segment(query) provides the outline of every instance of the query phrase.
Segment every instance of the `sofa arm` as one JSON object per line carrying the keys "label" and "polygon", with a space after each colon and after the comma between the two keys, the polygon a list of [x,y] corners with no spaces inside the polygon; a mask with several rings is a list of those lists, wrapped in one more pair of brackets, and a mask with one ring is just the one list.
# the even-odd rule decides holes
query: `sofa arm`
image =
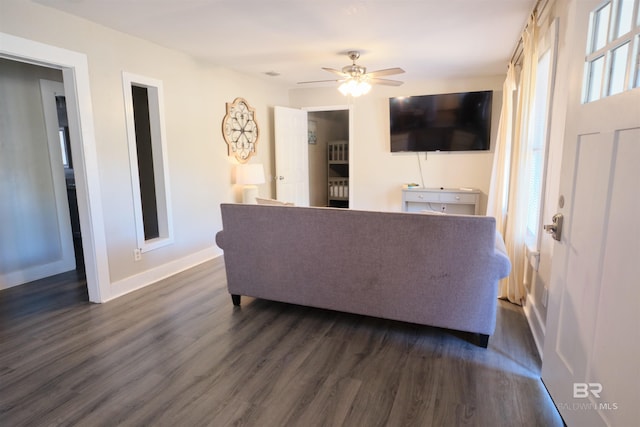
{"label": "sofa arm", "polygon": [[217,232],[215,237],[216,245],[222,249],[224,249],[224,240],[223,238],[224,234],[222,229],[221,231]]}

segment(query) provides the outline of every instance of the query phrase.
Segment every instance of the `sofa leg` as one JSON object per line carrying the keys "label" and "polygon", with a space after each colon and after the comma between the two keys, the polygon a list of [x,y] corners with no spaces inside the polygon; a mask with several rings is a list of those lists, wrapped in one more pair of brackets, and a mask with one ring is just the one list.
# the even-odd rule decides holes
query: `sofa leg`
{"label": "sofa leg", "polygon": [[489,335],[481,334],[477,334],[477,345],[483,348],[487,348],[488,347]]}
{"label": "sofa leg", "polygon": [[241,300],[241,296],[239,295],[232,294],[231,296],[233,305],[236,306],[240,306]]}

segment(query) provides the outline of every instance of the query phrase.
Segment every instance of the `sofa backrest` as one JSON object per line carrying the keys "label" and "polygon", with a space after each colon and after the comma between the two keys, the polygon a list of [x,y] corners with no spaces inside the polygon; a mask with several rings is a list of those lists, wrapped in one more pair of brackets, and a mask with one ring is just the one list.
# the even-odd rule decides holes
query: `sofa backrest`
{"label": "sofa backrest", "polygon": [[[462,310],[462,316],[482,321],[486,313],[473,307],[486,304],[495,306],[497,295],[497,280],[508,273],[509,261],[496,253],[495,221],[492,217],[361,211],[345,209],[221,204],[223,230],[217,238],[224,251],[229,289],[233,293],[320,307],[317,300],[328,297],[336,301],[334,309],[429,324],[428,319],[405,319],[402,311],[415,312],[430,311],[434,317],[456,308]],[[392,311],[399,312],[394,316],[380,312],[380,301],[393,299],[394,294],[405,294],[396,304],[389,301]],[[461,326],[465,321],[434,325],[468,331]],[[493,317],[482,333],[492,333],[495,325],[495,307]],[[354,298],[361,309],[353,311]],[[299,294],[292,300],[291,292]]]}

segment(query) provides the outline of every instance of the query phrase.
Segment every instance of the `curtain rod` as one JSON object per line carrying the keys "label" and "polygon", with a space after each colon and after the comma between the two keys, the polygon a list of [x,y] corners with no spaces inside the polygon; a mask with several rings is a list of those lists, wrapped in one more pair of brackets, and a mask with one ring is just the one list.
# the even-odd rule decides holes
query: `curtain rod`
{"label": "curtain rod", "polygon": [[[516,45],[514,49],[509,62],[515,65],[519,62],[522,56],[523,50],[523,35],[527,29],[529,24],[529,20],[527,20]],[[539,17],[547,6],[550,0],[537,0],[529,16],[534,16]]]}

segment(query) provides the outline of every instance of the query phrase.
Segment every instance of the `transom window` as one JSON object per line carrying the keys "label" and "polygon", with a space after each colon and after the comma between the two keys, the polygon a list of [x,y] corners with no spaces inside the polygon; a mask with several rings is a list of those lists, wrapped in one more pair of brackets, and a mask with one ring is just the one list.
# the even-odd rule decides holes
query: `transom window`
{"label": "transom window", "polygon": [[585,67],[585,78],[583,90],[583,102],[589,102],[620,93],[640,86],[640,0],[610,0],[602,3],[590,14],[589,33],[587,41]]}

